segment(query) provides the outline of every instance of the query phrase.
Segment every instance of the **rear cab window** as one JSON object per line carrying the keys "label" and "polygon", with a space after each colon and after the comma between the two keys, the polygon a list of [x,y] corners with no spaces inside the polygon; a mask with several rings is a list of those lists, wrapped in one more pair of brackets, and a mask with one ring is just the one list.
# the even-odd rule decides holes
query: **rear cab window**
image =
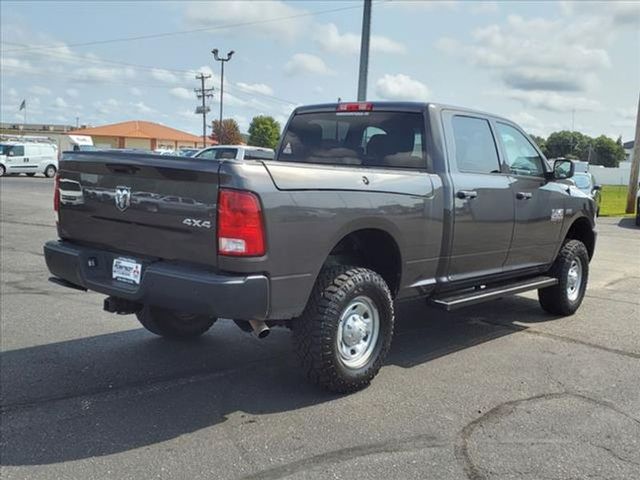
{"label": "rear cab window", "polygon": [[408,112],[374,111],[338,112],[300,112],[293,117],[283,137],[276,159],[280,161],[350,166],[429,170],[425,148],[424,115],[420,112]]}

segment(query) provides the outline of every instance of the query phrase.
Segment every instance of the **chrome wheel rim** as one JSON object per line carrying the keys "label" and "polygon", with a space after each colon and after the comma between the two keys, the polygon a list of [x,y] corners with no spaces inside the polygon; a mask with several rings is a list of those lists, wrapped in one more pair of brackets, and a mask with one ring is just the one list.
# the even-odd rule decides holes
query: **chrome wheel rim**
{"label": "chrome wheel rim", "polygon": [[582,282],[582,267],[581,262],[577,259],[573,259],[569,268],[567,276],[567,285],[566,290],[568,299],[573,302],[577,300],[579,295]]}
{"label": "chrome wheel rim", "polygon": [[55,170],[51,167],[48,167],[46,170],[46,176],[50,178],[51,177],[55,174]]}
{"label": "chrome wheel rim", "polygon": [[341,314],[337,334],[337,349],[341,363],[347,368],[356,369],[363,367],[370,359],[375,349],[380,330],[380,318],[378,310],[372,300],[365,296],[358,296],[349,303]]}

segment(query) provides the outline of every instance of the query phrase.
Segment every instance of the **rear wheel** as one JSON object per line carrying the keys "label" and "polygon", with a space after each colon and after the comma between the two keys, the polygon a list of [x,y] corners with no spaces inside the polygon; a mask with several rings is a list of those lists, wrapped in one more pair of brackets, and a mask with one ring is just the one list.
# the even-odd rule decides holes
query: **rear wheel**
{"label": "rear wheel", "polygon": [[207,332],[217,319],[212,316],[178,312],[166,309],[146,305],[142,310],[136,313],[137,318],[144,327],[154,334],[170,338],[192,338],[197,337]]}
{"label": "rear wheel", "polygon": [[4,165],[0,165],[0,177],[4,176],[6,173],[6,167],[5,169]]}
{"label": "rear wheel", "polygon": [[577,240],[568,240],[563,245],[551,269],[550,274],[558,279],[558,284],[553,286],[538,290],[539,301],[543,309],[552,314],[568,316],[573,314],[579,307],[583,300],[587,285],[589,269],[589,256],[585,245]]}
{"label": "rear wheel", "polygon": [[345,393],[365,388],[379,371],[389,350],[394,328],[394,314],[393,301],[388,287],[382,277],[372,270],[356,267],[338,266],[325,269],[321,272],[304,313],[300,318],[292,322],[294,340],[297,352],[307,376],[311,381],[332,392]]}
{"label": "rear wheel", "polygon": [[55,166],[54,165],[50,165],[48,166],[47,166],[44,172],[44,173],[47,178],[51,178],[54,176],[55,176],[57,170]]}

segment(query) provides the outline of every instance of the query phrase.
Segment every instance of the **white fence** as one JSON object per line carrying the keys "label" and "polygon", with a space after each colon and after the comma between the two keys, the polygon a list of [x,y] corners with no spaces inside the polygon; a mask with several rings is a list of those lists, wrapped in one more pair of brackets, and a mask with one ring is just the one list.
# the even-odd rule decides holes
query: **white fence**
{"label": "white fence", "polygon": [[623,162],[620,167],[612,168],[602,167],[591,165],[589,170],[593,175],[597,184],[604,185],[628,185],[630,177],[630,162]]}

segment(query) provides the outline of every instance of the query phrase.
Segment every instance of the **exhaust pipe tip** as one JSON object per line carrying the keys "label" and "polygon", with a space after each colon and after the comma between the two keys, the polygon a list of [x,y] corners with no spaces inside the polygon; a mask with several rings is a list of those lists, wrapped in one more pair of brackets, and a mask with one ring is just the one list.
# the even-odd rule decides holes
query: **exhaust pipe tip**
{"label": "exhaust pipe tip", "polygon": [[266,338],[270,333],[270,329],[264,321],[254,320],[249,320],[249,323],[255,336],[260,339]]}

